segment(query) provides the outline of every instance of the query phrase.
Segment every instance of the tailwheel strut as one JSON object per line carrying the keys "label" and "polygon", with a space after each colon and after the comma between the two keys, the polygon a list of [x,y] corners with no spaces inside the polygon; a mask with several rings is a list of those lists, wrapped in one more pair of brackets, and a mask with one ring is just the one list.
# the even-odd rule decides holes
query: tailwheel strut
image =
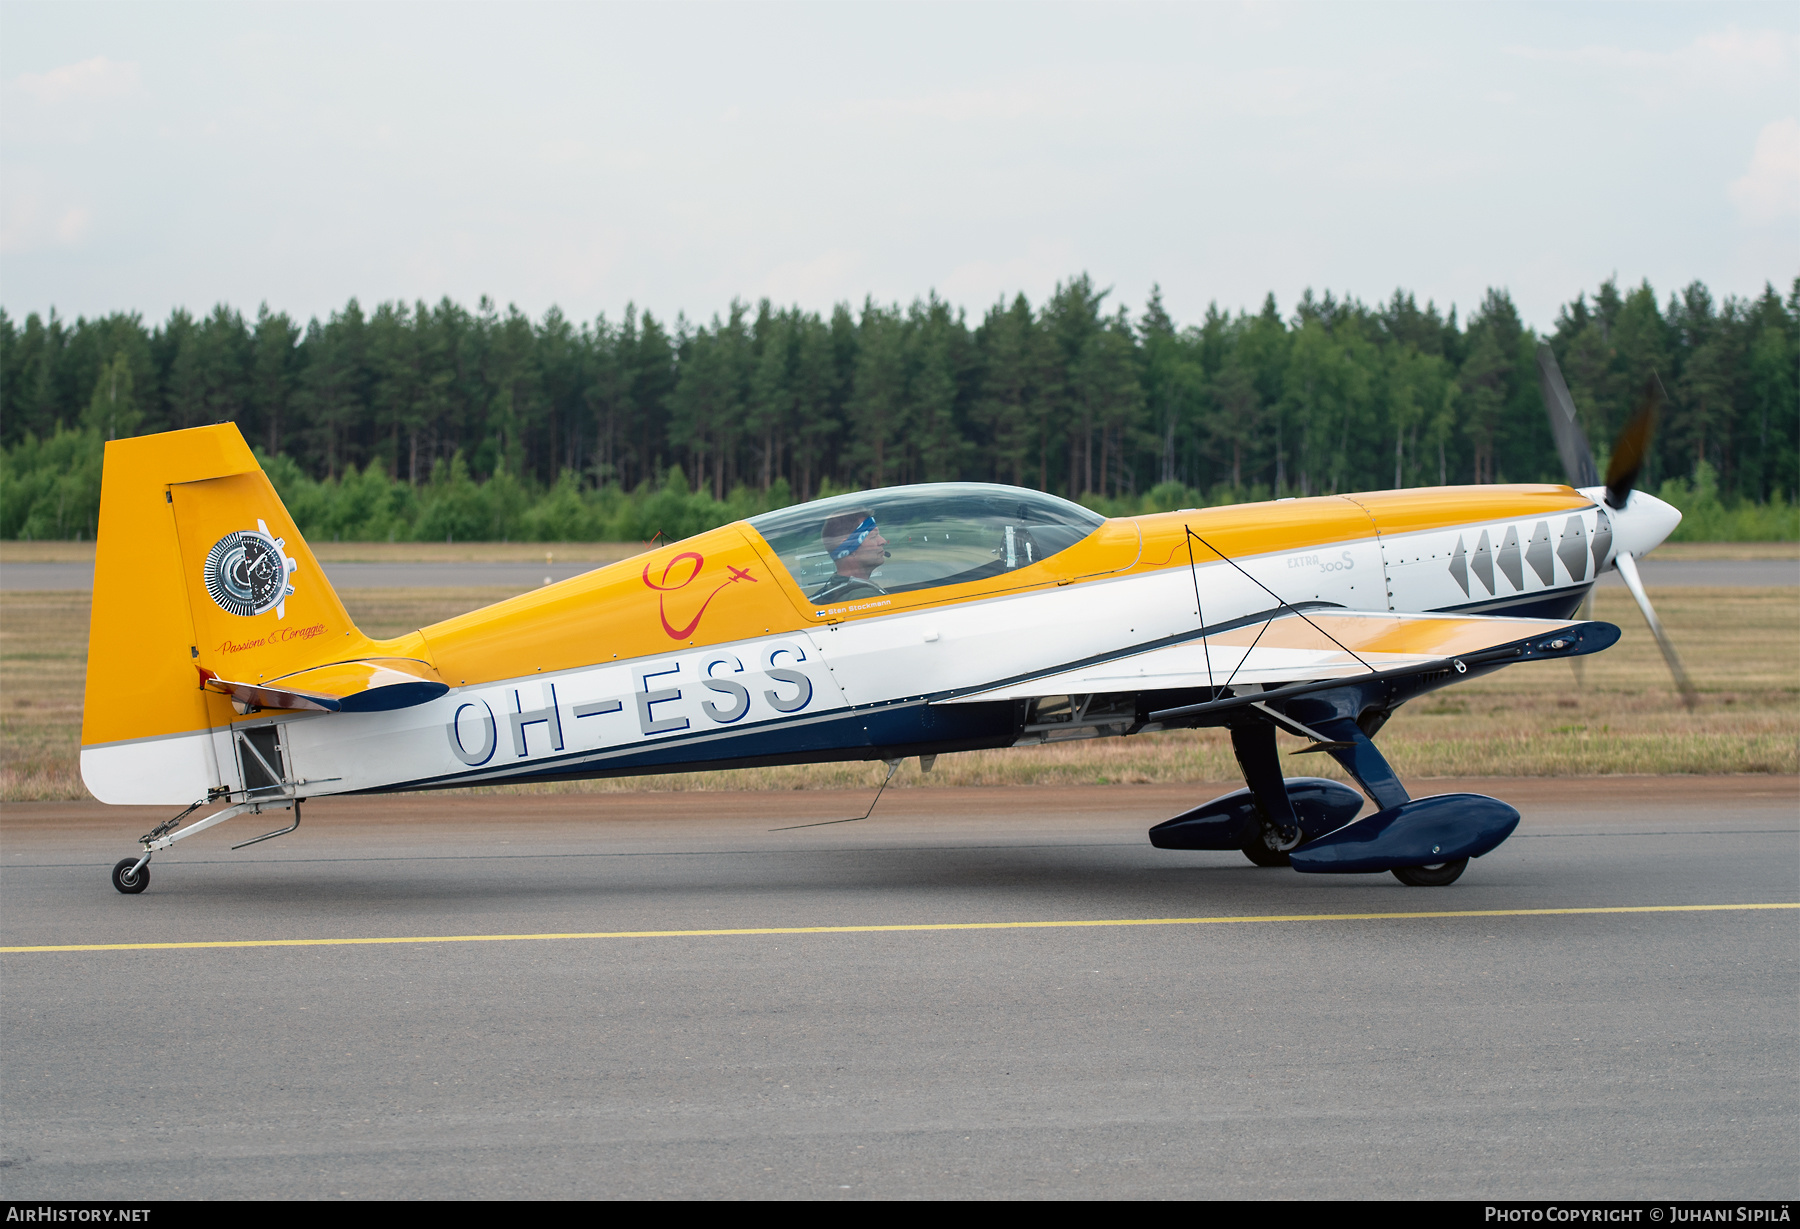
{"label": "tailwheel strut", "polygon": [[[139,839],[144,851],[141,855],[122,859],[114,866],[111,877],[114,888],[124,894],[140,894],[150,882],[148,865],[154,853],[167,849],[177,842],[244,813],[260,814],[265,807],[293,808],[295,821],[287,827],[275,830],[233,846],[238,849],[293,832],[300,826],[302,799],[291,793],[272,795],[266,790],[229,793],[221,790],[191,804],[174,817],[158,825]],[[196,810],[210,803],[230,800],[234,796],[244,798],[186,827],[180,827]],[[253,793],[257,795],[253,798],[244,796]]]}

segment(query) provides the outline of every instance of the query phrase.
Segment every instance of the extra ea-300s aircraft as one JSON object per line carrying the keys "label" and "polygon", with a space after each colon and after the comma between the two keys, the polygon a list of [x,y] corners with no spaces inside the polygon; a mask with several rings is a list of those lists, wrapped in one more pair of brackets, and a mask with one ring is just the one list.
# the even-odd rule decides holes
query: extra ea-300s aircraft
{"label": "extra ea-300s aircraft", "polygon": [[[377,641],[357,629],[235,426],[226,424],[109,442],[105,454],[81,753],[85,785],[102,803],[188,805],[112,871],[119,892],[142,892],[152,855],[235,816],[290,808],[295,829],[304,800],[339,795],[833,760],[930,761],[946,752],[1195,727],[1226,728],[1247,785],[1150,830],[1157,847],[1243,851],[1255,864],[1324,873],[1391,872],[1409,886],[1447,885],[1512,834],[1520,814],[1501,800],[1467,793],[1412,799],[1372,740],[1407,699],[1518,662],[1577,657],[1614,644],[1618,628],[1573,617],[1602,571],[1618,568],[1660,637],[1632,560],[1665,540],[1681,514],[1633,486],[1657,410],[1655,379],[1600,481],[1549,351],[1541,352],[1545,396],[1572,484],[1451,487],[1297,499],[1112,519],[1043,492],[980,483],[931,483],[838,496],[755,516],[395,638]],[[1333,757],[1367,794],[1326,778],[1283,779],[1277,729]]]}

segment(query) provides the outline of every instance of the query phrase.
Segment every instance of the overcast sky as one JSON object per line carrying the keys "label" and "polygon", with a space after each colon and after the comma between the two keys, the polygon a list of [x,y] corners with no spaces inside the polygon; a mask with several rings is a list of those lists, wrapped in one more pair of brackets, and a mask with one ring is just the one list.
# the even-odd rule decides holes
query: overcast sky
{"label": "overcast sky", "polygon": [[1060,279],[1085,270],[1135,311],[1158,281],[1177,320],[1197,320],[1209,302],[1254,309],[1271,290],[1286,311],[1305,286],[1379,300],[1400,286],[1466,312],[1490,285],[1510,288],[1528,323],[1549,327],[1559,304],[1611,274],[1667,292],[1698,277],[1720,294],[1788,287],[1800,269],[1800,5],[1128,5],[44,4],[0,3],[0,303],[16,317],[54,305],[63,315],[269,305],[303,317],[390,299],[493,298],[537,315],[554,303],[576,318],[638,305],[704,320],[739,296],[826,310],[836,301],[908,300],[933,290],[978,317],[997,297],[1023,291],[1038,303]]}

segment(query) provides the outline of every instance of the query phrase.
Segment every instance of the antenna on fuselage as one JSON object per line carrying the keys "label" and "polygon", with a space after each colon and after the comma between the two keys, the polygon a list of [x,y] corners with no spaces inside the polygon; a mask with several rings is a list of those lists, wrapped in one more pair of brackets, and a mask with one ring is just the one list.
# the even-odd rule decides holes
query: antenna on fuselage
{"label": "antenna on fuselage", "polygon": [[887,761],[888,771],[869,807],[862,816],[828,821],[822,821],[773,829],[768,831],[775,832],[863,821],[870,816],[883,793],[902,762],[899,757]]}

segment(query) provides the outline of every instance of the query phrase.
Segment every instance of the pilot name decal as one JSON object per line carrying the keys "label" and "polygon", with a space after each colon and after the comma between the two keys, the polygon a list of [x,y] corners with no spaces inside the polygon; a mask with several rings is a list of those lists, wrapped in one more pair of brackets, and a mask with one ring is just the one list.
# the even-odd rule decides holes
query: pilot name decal
{"label": "pilot name decal", "polygon": [[285,618],[285,599],[296,591],[290,580],[299,563],[285,554],[285,540],[273,537],[265,521],[258,519],[255,530],[234,531],[219,539],[210,550],[203,566],[203,580],[208,593],[220,608],[238,617],[255,617],[273,610],[279,619]]}
{"label": "pilot name decal", "polygon": [[[698,578],[705,565],[705,556],[693,551],[686,551],[674,556],[663,568],[659,580],[651,580],[650,563],[645,564],[643,579],[646,586],[659,594],[659,614],[664,631],[671,639],[682,640],[693,635],[712,600],[728,586],[743,581],[757,583],[757,578],[751,575],[748,567],[741,569],[727,564],[726,569],[730,574],[711,590],[701,602],[692,619],[680,628],[670,622],[667,606],[668,595],[685,589]],[[683,578],[674,583],[669,583],[671,573],[678,572],[677,565],[692,560],[692,567]]]}
{"label": "pilot name decal", "polygon": [[[663,735],[706,732],[736,725],[755,711],[763,720],[798,714],[811,707],[818,691],[806,668],[813,665],[801,643],[784,640],[735,650],[715,649],[674,658],[572,674],[564,677],[467,692],[453,706],[445,728],[450,752],[469,768],[561,752],[585,741],[590,718],[613,718],[595,724],[597,739],[585,749],[603,752]],[[604,698],[581,699],[597,692]],[[630,689],[619,694],[629,678]]]}
{"label": "pilot name decal", "polygon": [[830,607],[815,610],[814,617],[819,618],[833,617],[861,611],[875,609],[892,605],[892,600],[888,598],[883,598],[878,600]]}

